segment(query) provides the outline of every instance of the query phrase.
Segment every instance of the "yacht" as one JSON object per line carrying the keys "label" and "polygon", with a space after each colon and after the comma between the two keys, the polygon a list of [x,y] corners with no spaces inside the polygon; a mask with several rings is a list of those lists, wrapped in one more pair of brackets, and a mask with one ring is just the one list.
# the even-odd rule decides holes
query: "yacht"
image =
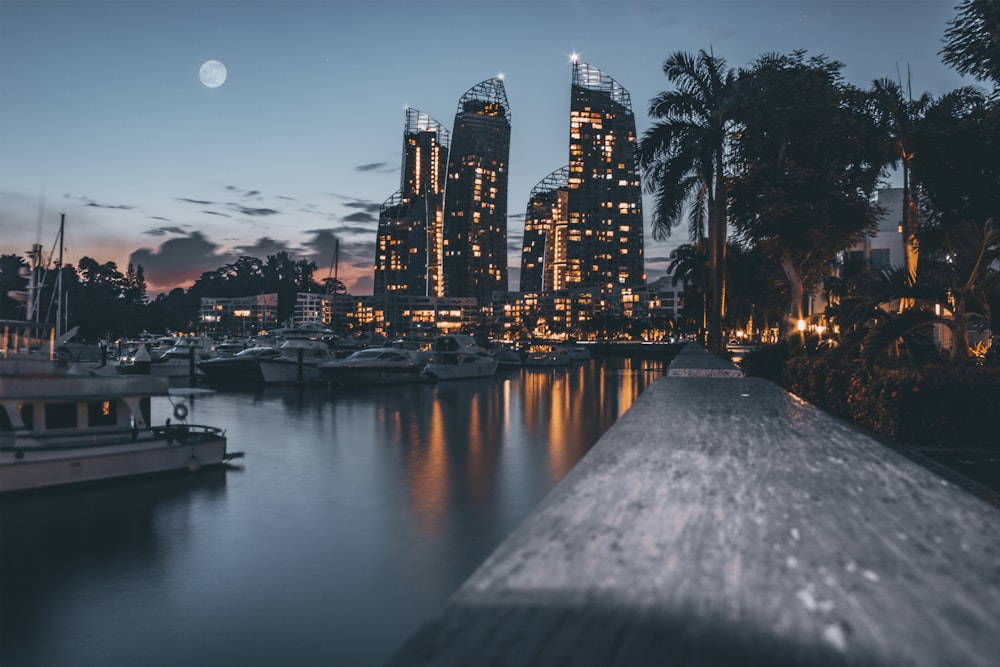
{"label": "yacht", "polygon": [[152,358],[150,365],[150,373],[155,376],[162,377],[188,377],[201,374],[197,367],[197,363],[215,357],[215,342],[207,336],[186,336],[178,339],[175,344],[164,352],[160,358]]}
{"label": "yacht", "polygon": [[470,334],[451,334],[438,337],[434,347],[434,359],[424,367],[423,373],[436,380],[450,380],[493,376],[498,366],[497,359],[480,346]]}
{"label": "yacht", "polygon": [[0,359],[0,493],[37,489],[168,471],[192,470],[219,465],[241,454],[228,454],[225,433],[218,427],[188,424],[186,403],[175,403],[173,416],[155,426],[151,409],[153,397],[168,395],[168,380],[147,376],[88,376],[67,374],[66,364],[42,354],[4,354]]}
{"label": "yacht", "polygon": [[321,363],[336,359],[335,352],[326,341],[317,338],[304,336],[303,337],[291,336],[279,348],[279,355],[259,359],[259,366],[264,382],[268,384],[301,383],[320,383],[326,381],[319,367]]}
{"label": "yacht", "polygon": [[566,366],[570,364],[571,360],[569,353],[562,347],[557,345],[543,344],[530,344],[525,352],[522,365],[526,367],[553,367]]}
{"label": "yacht", "polygon": [[269,345],[260,345],[247,348],[232,356],[224,357],[218,357],[198,362],[197,367],[207,378],[211,383],[242,383],[259,384],[264,382],[264,378],[260,368],[260,362],[264,359],[279,357],[282,353],[277,347]]}
{"label": "yacht", "polygon": [[419,352],[393,347],[391,348],[371,348],[357,351],[345,358],[321,363],[318,368],[322,374],[332,385],[350,387],[355,386],[426,382],[432,378],[422,372],[427,363],[426,359],[419,358]]}

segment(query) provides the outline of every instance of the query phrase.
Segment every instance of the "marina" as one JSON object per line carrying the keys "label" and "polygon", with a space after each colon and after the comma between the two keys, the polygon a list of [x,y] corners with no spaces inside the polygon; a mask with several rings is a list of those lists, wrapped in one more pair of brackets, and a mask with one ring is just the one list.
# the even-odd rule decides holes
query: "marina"
{"label": "marina", "polygon": [[[386,387],[269,386],[228,388],[185,396],[189,422],[224,425],[231,447],[247,454],[236,466],[4,497],[0,525],[0,614],[3,618],[0,662],[6,666],[43,665],[89,666],[207,664],[378,665],[431,614],[540,501],[654,379],[664,375],[664,360],[608,357],[554,369],[509,369],[486,378]],[[153,414],[171,414],[169,396],[153,397]]]}

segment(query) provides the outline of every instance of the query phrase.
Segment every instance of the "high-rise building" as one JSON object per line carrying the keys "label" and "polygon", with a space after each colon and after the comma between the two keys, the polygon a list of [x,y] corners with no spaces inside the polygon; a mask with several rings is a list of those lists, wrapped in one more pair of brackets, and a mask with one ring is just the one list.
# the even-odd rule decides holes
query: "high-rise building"
{"label": "high-rise building", "polygon": [[555,289],[578,287],[597,288],[603,291],[644,284],[643,225],[641,183],[635,159],[636,129],[629,93],[614,79],[590,65],[573,60],[570,114],[570,147],[568,183],[568,217],[566,229],[565,285],[556,280]]}
{"label": "high-rise building", "polygon": [[521,292],[551,291],[565,288],[566,256],[566,236],[568,217],[568,166],[553,172],[540,181],[531,191],[526,211],[519,288]]}
{"label": "high-rise building", "polygon": [[444,191],[450,135],[447,129],[432,118],[414,109],[407,108],[405,121],[400,189],[382,204],[379,218],[373,291],[375,295],[399,294],[442,296],[444,288],[442,267]]}
{"label": "high-rise building", "polygon": [[489,302],[493,290],[507,290],[508,271],[507,260],[507,198],[511,116],[502,78],[493,78],[482,82],[467,91],[460,99],[454,123],[448,163],[443,230],[443,269],[446,295],[454,297],[477,297],[482,304]]}

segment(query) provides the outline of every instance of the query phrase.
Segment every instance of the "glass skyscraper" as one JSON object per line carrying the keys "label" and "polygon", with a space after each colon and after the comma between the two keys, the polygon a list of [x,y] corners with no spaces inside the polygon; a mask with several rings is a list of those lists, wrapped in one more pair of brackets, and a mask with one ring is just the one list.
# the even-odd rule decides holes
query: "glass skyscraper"
{"label": "glass skyscraper", "polygon": [[597,288],[603,291],[644,284],[643,225],[641,183],[635,160],[636,126],[629,93],[615,80],[598,69],[574,60],[571,89],[568,194],[568,220],[566,224],[565,281],[556,280],[554,288],[582,287]]}
{"label": "glass skyscraper", "polygon": [[482,82],[467,91],[460,99],[454,123],[448,163],[443,226],[443,270],[446,295],[456,297],[476,297],[482,305],[490,301],[492,290],[508,290],[507,239],[507,198],[511,116],[502,78],[493,78]]}
{"label": "glass skyscraper", "polygon": [[373,291],[375,295],[400,294],[442,296],[444,288],[442,262],[445,177],[450,139],[448,130],[432,118],[414,109],[407,108],[406,112],[401,173],[401,188],[382,204],[379,218]]}
{"label": "glass skyscraper", "polygon": [[522,293],[561,290],[565,283],[566,257],[566,236],[568,216],[568,166],[553,172],[540,181],[531,191],[526,212],[519,289]]}

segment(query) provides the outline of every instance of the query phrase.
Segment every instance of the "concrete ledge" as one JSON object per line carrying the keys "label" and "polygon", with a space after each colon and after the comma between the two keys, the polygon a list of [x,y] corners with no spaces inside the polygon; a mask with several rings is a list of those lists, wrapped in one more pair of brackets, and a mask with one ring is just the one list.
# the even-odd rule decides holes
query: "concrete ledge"
{"label": "concrete ledge", "polygon": [[[674,377],[657,380],[529,517],[459,589],[442,613],[401,647],[390,665],[995,665],[1000,652],[1000,512],[851,427],[758,378]],[[692,355],[680,355],[674,363],[690,363]]]}

